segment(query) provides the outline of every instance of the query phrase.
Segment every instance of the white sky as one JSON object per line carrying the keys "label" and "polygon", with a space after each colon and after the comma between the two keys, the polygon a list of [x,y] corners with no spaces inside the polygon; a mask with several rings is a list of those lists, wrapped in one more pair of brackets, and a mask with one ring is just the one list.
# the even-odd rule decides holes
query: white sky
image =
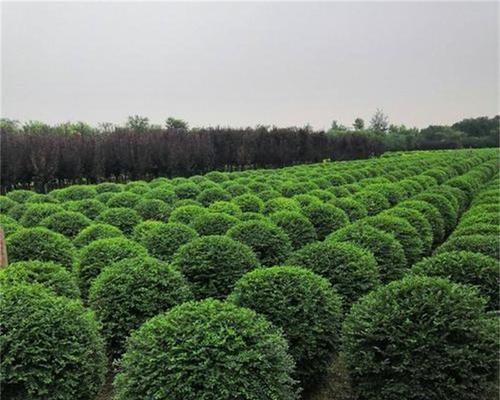
{"label": "white sky", "polygon": [[162,123],[169,115],[183,118],[193,126],[274,124],[281,126],[312,124],[316,128],[327,128],[333,118],[349,126],[357,116],[368,120],[378,106],[389,115],[391,122],[422,127],[431,124],[454,122],[465,117],[497,114],[499,106],[499,6],[497,2],[293,2],[240,3],[50,2],[2,2],[1,113],[3,117],[25,120],[35,119],[51,123],[80,120],[94,124],[105,121],[124,122],[129,114],[147,115],[154,123]]}

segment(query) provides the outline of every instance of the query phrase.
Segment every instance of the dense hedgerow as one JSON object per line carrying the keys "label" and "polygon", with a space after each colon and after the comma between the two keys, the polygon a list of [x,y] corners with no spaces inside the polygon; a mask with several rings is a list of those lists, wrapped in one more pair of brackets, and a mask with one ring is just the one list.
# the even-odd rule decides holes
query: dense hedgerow
{"label": "dense hedgerow", "polygon": [[194,240],[182,246],[174,256],[173,264],[178,268],[187,279],[196,298],[201,299],[209,297],[224,299],[232,290],[236,281],[247,272],[258,266],[258,261],[254,253],[249,247],[226,236],[206,236]]}
{"label": "dense hedgerow", "polygon": [[343,210],[330,204],[318,204],[314,203],[304,208],[303,212],[316,229],[318,240],[322,240],[329,234],[341,228],[349,223],[349,219]]}
{"label": "dense hedgerow", "polygon": [[333,355],[338,351],[341,319],[341,298],[331,286],[328,280],[307,269],[296,267],[274,267],[257,269],[244,275],[236,284],[235,289],[227,300],[237,305],[251,309],[264,316],[276,326],[282,328],[285,336],[290,344],[290,352],[296,363],[296,376],[301,382],[303,386],[308,387],[319,380],[328,367]]}
{"label": "dense hedgerow", "polygon": [[390,208],[390,204],[386,197],[382,194],[375,191],[365,190],[358,192],[353,195],[353,199],[363,204],[366,208],[369,216],[375,215],[381,212],[386,209]]}
{"label": "dense hedgerow", "polygon": [[141,218],[137,212],[133,209],[129,208],[125,208],[111,208],[104,211],[96,218],[96,221],[102,223],[112,225],[118,228],[127,235],[130,235],[137,224],[141,222]]}
{"label": "dense hedgerow", "polygon": [[317,237],[315,228],[309,220],[302,214],[298,212],[285,211],[281,211],[271,214],[270,217],[271,221],[284,230],[291,242],[293,249],[298,249],[311,242],[315,241]]}
{"label": "dense hedgerow", "polygon": [[106,267],[92,283],[89,293],[89,304],[103,325],[102,333],[107,345],[108,352],[113,358],[121,354],[124,350],[125,342],[130,333],[148,319],[168,310],[177,305],[192,299],[192,294],[183,276],[175,269],[169,265],[156,259],[148,257],[125,259]]}
{"label": "dense hedgerow", "polygon": [[264,221],[251,220],[249,221],[241,222],[230,229],[226,235],[249,246],[254,252],[262,265],[267,266],[271,266],[283,263],[288,257],[292,250],[291,242],[284,230],[270,222]]}
{"label": "dense hedgerow", "polygon": [[198,237],[197,232],[192,228],[186,225],[177,223],[160,223],[154,225],[143,234],[143,239],[142,243],[146,248],[150,255],[164,261],[171,261],[174,254],[179,248],[181,246]]}
{"label": "dense hedgerow", "polygon": [[18,230],[7,238],[6,243],[8,250],[9,262],[37,260],[44,261],[52,261],[62,265],[71,271],[75,252],[75,250],[70,240],[64,236],[43,227],[37,227],[35,228],[26,228]]}
{"label": "dense hedgerow", "polygon": [[359,246],[348,242],[337,242],[333,241],[318,242],[307,245],[292,254],[286,264],[307,268],[329,280],[333,287],[342,297],[342,301],[344,310],[348,310],[352,304],[360,297],[372,290],[380,284],[379,270],[373,254]]}
{"label": "dense hedgerow", "polygon": [[3,230],[6,237],[7,237],[11,234],[23,228],[21,224],[20,224],[14,219],[6,215],[0,214],[0,225]]}
{"label": "dense hedgerow", "polygon": [[254,312],[231,304],[209,299],[202,302],[188,302],[149,320],[132,334],[127,346],[127,350],[121,362],[121,369],[115,380],[116,400],[138,400],[152,398],[159,400],[177,399],[190,400],[208,399],[233,400],[236,393],[243,400],[294,400],[298,398],[295,383],[291,377],[294,366],[292,358],[288,354],[288,344],[276,327]]}
{"label": "dense hedgerow", "polygon": [[78,248],[85,246],[94,241],[100,239],[112,238],[117,237],[125,237],[122,231],[118,228],[114,226],[107,224],[92,224],[80,231],[73,240],[73,245]]}
{"label": "dense hedgerow", "polygon": [[433,245],[435,246],[439,244],[443,241],[445,233],[444,228],[444,221],[438,209],[429,203],[421,200],[408,200],[398,204],[398,208],[406,208],[411,210],[415,210],[421,213],[427,220],[431,226],[432,230],[433,238]]}
{"label": "dense hedgerow", "polygon": [[43,226],[55,232],[62,234],[68,238],[72,239],[81,231],[93,222],[82,213],[70,211],[62,211],[53,214],[45,218],[40,222],[40,226]]}
{"label": "dense hedgerow", "polygon": [[0,285],[29,284],[38,284],[52,291],[55,295],[78,299],[80,295],[79,289],[73,276],[67,269],[60,265],[53,262],[39,261],[33,261],[22,261],[10,264],[7,268],[0,270]]}
{"label": "dense hedgerow", "polygon": [[80,302],[57,296],[44,287],[33,285],[3,285],[0,300],[0,348],[2,356],[0,363],[1,374],[0,381],[3,398],[14,400],[38,399],[57,400],[62,399],[93,400],[104,380],[106,365],[103,341],[99,335],[99,327],[92,313],[84,308]]}
{"label": "dense hedgerow", "polygon": [[83,298],[87,297],[90,286],[92,282],[104,268],[115,262],[128,258],[143,257],[147,256],[147,250],[139,244],[125,238],[115,237],[117,238],[100,239],[92,242],[80,250],[78,256],[78,261],[76,268],[77,281]]}
{"label": "dense hedgerow", "polygon": [[457,283],[473,285],[477,287],[480,293],[488,299],[488,308],[492,310],[496,310],[500,308],[500,284],[499,280],[500,272],[500,266],[496,260],[483,254],[466,251],[454,251],[452,252],[446,252],[424,259],[412,267],[411,273],[416,274],[446,278]]}
{"label": "dense hedgerow", "polygon": [[353,306],[343,325],[343,349],[353,383],[353,387],[363,399],[383,400],[418,399],[441,400],[447,398],[470,400],[481,399],[489,381],[494,379],[497,368],[497,322],[493,316],[488,316],[484,308],[486,301],[472,288],[455,284],[441,278],[415,276],[394,282],[369,293]]}
{"label": "dense hedgerow", "polygon": [[369,217],[362,220],[363,222],[383,231],[393,235],[398,242],[402,245],[408,265],[412,265],[419,260],[423,255],[423,243],[417,230],[405,219],[386,214],[380,214],[380,215]]}
{"label": "dense hedgerow", "polygon": [[26,227],[34,227],[40,224],[43,219],[49,216],[58,212],[64,211],[64,209],[61,205],[57,204],[47,203],[35,203],[33,204],[28,204],[20,220],[21,224]]}
{"label": "dense hedgerow", "polygon": [[456,236],[451,237],[435,251],[435,254],[452,251],[469,251],[483,254],[498,260],[500,260],[500,238],[496,235],[472,234],[474,235]]}
{"label": "dense hedgerow", "polygon": [[62,206],[68,211],[78,212],[81,213],[90,219],[94,219],[102,212],[103,212],[106,207],[103,203],[95,199],[84,199],[80,200],[74,200],[63,203]]}
{"label": "dense hedgerow", "polygon": [[361,221],[358,221],[328,236],[325,240],[332,241],[350,242],[360,246],[372,253],[375,257],[379,270],[380,278],[383,284],[399,278],[403,275],[407,267],[407,262],[404,251],[400,243],[392,235],[380,230]]}
{"label": "dense hedgerow", "polygon": [[174,209],[171,213],[169,218],[169,222],[176,223],[190,224],[195,218],[208,212],[208,210],[198,205],[184,205]]}
{"label": "dense hedgerow", "polygon": [[154,199],[140,199],[134,207],[135,210],[140,216],[143,220],[149,220],[168,221],[171,211],[171,207],[162,200]]}
{"label": "dense hedgerow", "polygon": [[218,212],[210,212],[212,213],[203,214],[193,220],[190,226],[195,229],[200,236],[217,235],[223,235],[233,226],[240,222],[240,220],[233,216],[226,213]]}

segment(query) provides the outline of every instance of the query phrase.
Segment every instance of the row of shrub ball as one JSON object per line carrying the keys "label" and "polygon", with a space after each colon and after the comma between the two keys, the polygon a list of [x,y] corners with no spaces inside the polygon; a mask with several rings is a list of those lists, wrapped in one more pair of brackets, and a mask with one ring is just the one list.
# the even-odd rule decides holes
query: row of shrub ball
{"label": "row of shrub ball", "polygon": [[498,165],[496,150],[485,149],[388,154],[378,159],[296,166],[275,170],[253,170],[227,173],[217,172],[186,178],[70,186],[44,195],[19,189],[0,197],[0,222],[6,235],[10,265],[0,272],[2,295],[0,307],[1,394],[7,398],[94,399],[110,369],[115,371],[114,387],[116,399],[297,399],[308,395],[323,384],[333,360],[340,353],[346,364],[354,390],[361,399],[479,399],[491,388],[497,368],[496,319],[491,312],[498,309],[498,251],[489,239],[498,237]]}

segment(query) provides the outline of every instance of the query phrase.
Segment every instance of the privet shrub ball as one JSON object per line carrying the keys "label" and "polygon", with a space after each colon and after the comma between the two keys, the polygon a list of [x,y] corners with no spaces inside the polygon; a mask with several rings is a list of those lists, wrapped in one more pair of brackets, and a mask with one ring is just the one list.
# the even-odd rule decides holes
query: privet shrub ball
{"label": "privet shrub ball", "polygon": [[224,299],[233,288],[235,283],[242,275],[258,266],[257,258],[249,247],[226,236],[206,236],[190,242],[181,247],[175,255],[173,263],[187,279],[196,298],[201,299],[209,297]]}
{"label": "privet shrub ball", "polygon": [[6,197],[16,202],[17,203],[24,203],[31,197],[35,196],[37,194],[33,191],[20,189],[21,190],[15,190],[11,191],[6,194]]}
{"label": "privet shrub ball", "polygon": [[[500,235],[500,225],[498,224],[483,223],[475,223],[471,225],[467,224],[460,225],[453,231],[452,236],[463,236],[477,234],[496,235]],[[1,219],[0,222],[1,225]]]}
{"label": "privet shrub ball", "polygon": [[70,211],[62,211],[53,214],[43,219],[39,224],[55,232],[62,234],[70,239],[74,238],[77,234],[93,222],[82,213]]}
{"label": "privet shrub ball", "polygon": [[421,200],[408,200],[398,204],[398,208],[405,208],[418,211],[425,217],[431,226],[433,235],[433,246],[437,245],[443,241],[445,233],[444,228],[444,222],[443,218],[437,209],[429,203]]}
{"label": "privet shrub ball", "polygon": [[117,237],[125,237],[122,231],[118,228],[114,226],[107,224],[92,224],[80,231],[77,236],[73,240],[73,245],[78,248],[85,246],[94,241],[100,239],[110,238]]}
{"label": "privet shrub ball", "polygon": [[198,205],[185,205],[174,209],[171,213],[169,218],[169,222],[178,223],[188,224],[192,222],[195,218],[208,212],[208,210]]}
{"label": "privet shrub ball", "polygon": [[262,212],[264,206],[264,202],[257,196],[250,193],[246,193],[239,196],[234,197],[232,200],[235,204],[239,206],[239,207],[242,212],[258,212],[256,213]]}
{"label": "privet shrub ball", "polygon": [[9,209],[18,204],[18,203],[11,199],[5,196],[0,196],[0,213],[4,214],[8,212],[10,210]]}
{"label": "privet shrub ball", "polygon": [[106,362],[103,342],[99,334],[99,327],[92,313],[84,308],[80,302],[63,297],[56,296],[47,289],[37,285],[3,285],[0,300],[0,349],[2,356],[0,363],[1,375],[2,398],[14,400],[39,399],[56,400],[62,399],[93,400],[104,381]]}
{"label": "privet shrub ball", "polygon": [[135,206],[134,208],[143,220],[151,220],[168,221],[169,215],[170,217],[171,207],[162,200],[154,199],[141,199]]}
{"label": "privet shrub ball", "polygon": [[21,224],[18,223],[15,219],[3,214],[0,214],[0,225],[2,228],[6,237],[7,237],[11,234],[23,228]]}
{"label": "privet shrub ball", "polygon": [[306,207],[313,203],[319,204],[323,203],[322,202],[318,197],[307,194],[300,194],[299,195],[295,195],[292,199],[298,202],[301,208],[305,208]]}
{"label": "privet shrub ball", "polygon": [[200,192],[199,186],[195,184],[190,182],[187,182],[182,184],[176,185],[173,189],[175,194],[178,199],[194,199]]}
{"label": "privet shrub ball", "polygon": [[143,257],[147,256],[147,250],[139,244],[125,238],[115,237],[117,238],[101,239],[92,242],[80,250],[78,256],[78,261],[76,268],[77,281],[83,298],[87,298],[89,288],[92,282],[104,268],[116,262],[126,258]]}
{"label": "privet shrub ball", "polygon": [[37,227],[35,228],[29,228],[21,229],[9,236],[6,240],[6,244],[8,251],[9,262],[36,260],[45,261],[51,261],[60,264],[71,271],[75,251],[74,247],[69,239],[62,235],[43,227]]}
{"label": "privet shrub ball", "polygon": [[144,197],[148,199],[155,199],[160,200],[166,203],[166,204],[170,204],[174,203],[177,199],[177,197],[172,187],[168,185],[163,185],[155,188],[146,193]]}
{"label": "privet shrub ball", "polygon": [[444,225],[445,233],[448,233],[452,232],[457,222],[457,212],[459,211],[454,209],[446,197],[440,194],[426,192],[428,193],[422,193],[415,197],[415,200],[421,200],[427,202],[435,207],[440,213],[444,221]]}
{"label": "privet shrub ball", "polygon": [[91,186],[87,185],[73,185],[66,188],[54,190],[50,192],[51,196],[62,202],[73,200],[80,200],[95,197],[97,193],[95,188]]}
{"label": "privet shrub ball", "polygon": [[329,241],[351,242],[360,246],[372,253],[375,257],[379,270],[380,278],[383,284],[399,278],[403,275],[407,267],[407,263],[403,248],[393,235],[387,233],[367,224],[362,221],[358,221],[328,236],[326,240]]}
{"label": "privet shrub ball", "polygon": [[72,211],[81,213],[90,219],[94,219],[107,207],[102,203],[95,199],[85,199],[81,200],[75,200],[66,202],[61,205],[68,211]]}
{"label": "privet shrub ball", "polygon": [[375,191],[363,190],[358,192],[353,195],[353,199],[363,204],[366,208],[369,216],[375,215],[390,207],[390,203],[384,195]]}
{"label": "privet shrub ball", "polygon": [[271,214],[270,218],[274,223],[285,231],[291,242],[293,249],[298,249],[311,242],[315,241],[317,237],[316,235],[316,231],[312,223],[302,214],[298,212],[284,211]]}
{"label": "privet shrub ball", "polygon": [[351,198],[336,198],[330,201],[333,205],[343,210],[347,215],[350,221],[355,221],[362,218],[367,217],[368,213],[367,209],[362,203]]}
{"label": "privet shrub ball", "polygon": [[92,283],[89,293],[89,304],[103,325],[102,333],[107,345],[108,353],[114,358],[123,352],[125,342],[130,333],[148,319],[168,310],[176,305],[192,299],[192,294],[183,276],[171,266],[154,258],[147,257],[125,259],[106,267]]}
{"label": "privet shrub ball", "polygon": [[194,221],[189,225],[196,230],[198,234],[202,236],[215,235],[223,235],[233,226],[240,222],[239,219],[233,216],[226,213],[218,212],[212,212],[210,213],[203,214],[194,219]]}
{"label": "privet shrub ball", "polygon": [[118,228],[127,235],[131,234],[135,226],[140,222],[141,222],[141,218],[137,212],[133,209],[127,208],[111,208],[106,210],[99,215],[96,220],[98,222],[112,225]]}
{"label": "privet shrub ball", "polygon": [[500,238],[496,235],[472,234],[474,235],[458,236],[450,237],[446,242],[437,249],[435,253],[438,254],[451,251],[470,251],[480,253],[498,260],[500,259]]}
{"label": "privet shrub ball", "polygon": [[360,398],[379,400],[424,399],[434,400],[451,399],[481,400],[489,380],[494,379],[497,368],[497,321],[485,312],[485,301],[473,288],[452,283],[446,279],[421,276],[412,276],[389,284],[369,293],[353,306],[343,325],[343,349],[354,387]]}
{"label": "privet shrub ball", "polygon": [[108,182],[105,182],[95,185],[95,189],[98,194],[108,192],[121,192],[123,189],[122,185],[116,183]]}
{"label": "privet shrub ball", "polygon": [[192,228],[186,225],[177,223],[162,223],[151,227],[148,231],[144,233],[142,242],[147,249],[150,255],[164,261],[171,261],[174,254],[179,248],[181,246],[198,237],[197,232]]}
{"label": "privet shrub ball", "polygon": [[424,275],[447,278],[451,281],[458,283],[472,285],[476,286],[480,293],[488,299],[488,308],[492,310],[496,310],[500,308],[500,284],[499,280],[500,272],[500,266],[496,260],[482,254],[469,251],[453,251],[451,252],[445,252],[425,259],[416,264],[411,270],[412,274]]}
{"label": "privet shrub ball", "polygon": [[238,205],[232,202],[226,201],[219,201],[212,203],[208,208],[208,210],[217,213],[225,213],[235,217],[239,217],[242,213],[242,212]]}
{"label": "privet shrub ball", "polygon": [[147,221],[143,221],[137,225],[136,225],[132,234],[131,239],[143,245],[145,245],[144,239],[150,230],[155,228],[156,227],[163,226],[164,224],[163,222],[159,221],[149,220],[145,220]]}
{"label": "privet shrub ball", "polygon": [[374,256],[368,251],[357,245],[347,242],[337,242],[333,241],[328,241],[312,243],[293,253],[287,264],[306,268],[328,279],[334,288],[342,297],[342,301],[344,310],[348,310],[351,304],[355,302],[360,297],[372,290],[380,284],[379,270]]}
{"label": "privet shrub ball", "polygon": [[116,396],[117,400],[138,400],[147,399],[168,400],[172,399],[195,400],[205,399],[232,400],[237,397],[246,400],[294,400],[298,398],[295,382],[291,377],[294,367],[293,359],[288,355],[288,346],[280,331],[263,317],[250,310],[215,300],[210,299],[200,302],[188,302],[149,320],[133,333],[128,341],[127,350],[121,361],[121,369],[115,380]]}
{"label": "privet shrub ball", "polygon": [[274,267],[257,269],[245,275],[238,281],[234,290],[228,300],[239,306],[251,309],[264,316],[276,326],[282,328],[290,346],[290,352],[296,363],[296,377],[301,381],[303,386],[308,387],[319,380],[328,367],[332,357],[338,350],[341,319],[341,299],[327,280],[309,270],[296,267]]}
{"label": "privet shrub ball", "polygon": [[376,228],[393,235],[399,242],[402,245],[408,265],[412,265],[419,260],[420,260],[423,255],[423,244],[417,231],[407,220],[398,217],[385,214],[369,217],[363,220],[363,223],[368,224]]}
{"label": "privet shrub ball", "polygon": [[217,201],[229,201],[231,197],[229,193],[222,189],[218,187],[211,188],[207,188],[200,192],[196,199],[206,207],[213,203]]}
{"label": "privet shrub ball", "polygon": [[299,203],[295,200],[290,198],[284,197],[278,197],[269,200],[265,202],[264,211],[265,214],[271,214],[276,212],[283,211],[301,212],[301,208]]}
{"label": "privet shrub ball", "polygon": [[9,209],[7,215],[20,223],[21,219],[28,207],[28,204],[24,203],[19,203]]}
{"label": "privet shrub ball", "polygon": [[28,204],[20,220],[21,224],[26,227],[33,227],[40,224],[43,219],[53,214],[64,210],[62,206],[58,204],[46,203],[34,203],[32,204]]}
{"label": "privet shrub ball", "polygon": [[314,203],[304,208],[303,212],[316,229],[318,240],[322,240],[329,234],[348,224],[349,220],[346,213],[341,209],[329,204],[318,204]]}
{"label": "privet shrub ball", "polygon": [[226,235],[240,242],[249,246],[254,252],[262,265],[267,266],[273,266],[284,262],[288,257],[291,252],[292,248],[290,240],[284,230],[270,222],[254,220],[241,222],[230,229]]}
{"label": "privet shrub ball", "polygon": [[29,284],[38,284],[50,290],[56,295],[61,296],[65,296],[69,298],[79,298],[80,293],[74,277],[67,269],[60,265],[53,262],[35,261],[22,261],[10,264],[7,268],[0,270],[0,285]]}
{"label": "privet shrub ball", "polygon": [[128,191],[117,193],[110,198],[107,202],[106,205],[111,208],[132,208],[141,200],[141,196],[135,193]]}

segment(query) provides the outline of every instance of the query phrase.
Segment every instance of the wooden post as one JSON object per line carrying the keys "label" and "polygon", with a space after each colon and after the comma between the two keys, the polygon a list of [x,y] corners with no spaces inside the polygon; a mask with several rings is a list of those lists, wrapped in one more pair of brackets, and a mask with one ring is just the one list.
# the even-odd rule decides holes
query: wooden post
{"label": "wooden post", "polygon": [[4,268],[7,267],[8,263],[7,253],[5,237],[4,231],[2,227],[0,225],[0,268]]}

